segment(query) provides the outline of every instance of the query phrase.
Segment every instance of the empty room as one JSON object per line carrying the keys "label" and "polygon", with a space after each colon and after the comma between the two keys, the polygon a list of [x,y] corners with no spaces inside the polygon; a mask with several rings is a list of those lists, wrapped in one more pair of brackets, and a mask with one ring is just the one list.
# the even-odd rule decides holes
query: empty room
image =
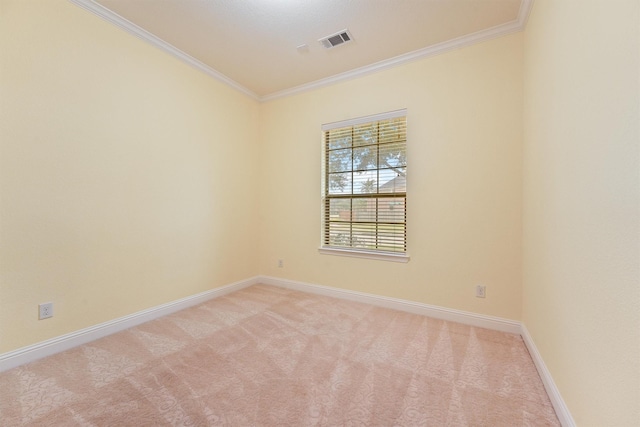
{"label": "empty room", "polygon": [[235,426],[640,426],[640,1],[623,0],[0,0],[0,426],[228,425]]}

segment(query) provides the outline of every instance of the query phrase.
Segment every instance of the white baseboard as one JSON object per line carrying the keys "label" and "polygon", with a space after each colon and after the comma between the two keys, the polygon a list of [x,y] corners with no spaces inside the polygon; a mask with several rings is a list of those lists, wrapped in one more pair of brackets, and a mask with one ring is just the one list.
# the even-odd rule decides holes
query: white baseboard
{"label": "white baseboard", "polygon": [[561,396],[559,391],[536,346],[525,325],[521,324],[521,335],[526,346],[532,358],[541,379],[559,420],[563,427],[575,427],[576,425],[564,401]]}
{"label": "white baseboard", "polygon": [[531,356],[560,422],[563,427],[575,427],[575,423],[555,384],[552,377],[525,326],[520,322],[502,318],[484,315],[399,299],[306,283],[267,276],[259,276],[259,282],[264,284],[282,287],[298,291],[316,294],[389,308],[426,316],[509,333],[517,334],[521,336]]}
{"label": "white baseboard", "polygon": [[0,372],[49,356],[135,326],[224,295],[261,282],[257,276],[214,289],[151,308],[116,319],[60,336],[6,353],[0,355]]}
{"label": "white baseboard", "polygon": [[52,355],[175,312],[259,283],[378,306],[494,330],[521,335],[532,358],[559,420],[563,427],[575,427],[575,423],[525,325],[517,321],[399,299],[290,280],[267,276],[257,276],[148,309],[22,348],[0,355],[0,372]]}
{"label": "white baseboard", "polygon": [[259,276],[260,283],[287,288],[294,290],[354,301],[412,313],[449,321],[515,334],[521,334],[520,322],[512,320],[453,309],[405,300],[353,291],[283,279],[267,276]]}

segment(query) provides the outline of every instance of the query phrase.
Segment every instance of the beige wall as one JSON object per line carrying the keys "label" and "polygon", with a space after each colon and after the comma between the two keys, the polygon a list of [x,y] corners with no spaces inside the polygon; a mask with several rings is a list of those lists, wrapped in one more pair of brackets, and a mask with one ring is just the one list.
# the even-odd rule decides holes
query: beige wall
{"label": "beige wall", "polygon": [[[67,1],[0,1],[1,102],[0,141],[1,238],[0,257],[0,353],[262,273],[515,319],[520,319],[522,35],[510,36],[320,90],[260,105]],[[404,264],[320,255],[320,124],[400,108],[409,109],[409,264]],[[55,318],[37,321],[37,303],[54,301]],[[487,284],[487,299],[473,297],[475,283]],[[285,259],[285,268],[276,269],[277,259]]]}
{"label": "beige wall", "polygon": [[577,424],[581,426],[631,426],[640,423],[640,298],[639,155],[640,135],[639,2],[622,0],[581,2],[536,0],[525,34],[524,174],[523,319]]}
{"label": "beige wall", "polygon": [[[258,274],[256,204],[258,103],[65,0],[0,0],[0,353],[250,277]],[[37,321],[37,304],[54,301],[54,318]]]}
{"label": "beige wall", "polygon": [[[518,320],[521,314],[521,244],[522,34],[515,34],[339,84],[263,104],[261,112],[262,144],[260,178],[260,272],[266,275],[405,299]],[[321,124],[393,110],[408,108],[408,251],[412,259],[406,264],[319,254],[321,226]],[[487,285],[487,299],[474,298],[474,287],[479,283]],[[277,268],[277,259],[284,259],[284,268]]]}
{"label": "beige wall", "polygon": [[[339,84],[260,105],[65,0],[0,0],[0,353],[259,274],[389,296],[524,321],[579,425],[631,425],[640,418],[640,330],[638,124],[640,117],[638,1],[580,2],[537,0],[526,31]],[[411,262],[403,264],[318,254],[321,214],[320,183],[321,153],[320,124],[398,109],[408,108],[408,240]],[[55,318],[37,322],[37,303],[54,301]],[[487,284],[487,299],[476,299],[473,293],[476,283]]]}

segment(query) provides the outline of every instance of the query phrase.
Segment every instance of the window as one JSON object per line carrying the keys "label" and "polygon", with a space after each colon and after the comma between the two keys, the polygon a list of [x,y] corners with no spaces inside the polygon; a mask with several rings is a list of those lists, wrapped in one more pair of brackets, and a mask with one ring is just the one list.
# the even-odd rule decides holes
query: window
{"label": "window", "polygon": [[406,109],[373,116],[330,124],[322,126],[324,138],[323,199],[323,232],[321,253],[341,253],[353,256],[367,256],[406,262],[406,164]]}

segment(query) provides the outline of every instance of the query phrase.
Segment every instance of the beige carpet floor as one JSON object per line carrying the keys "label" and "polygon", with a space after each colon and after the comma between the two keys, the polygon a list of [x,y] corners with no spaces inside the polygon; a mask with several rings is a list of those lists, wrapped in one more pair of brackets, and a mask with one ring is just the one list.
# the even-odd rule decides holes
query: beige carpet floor
{"label": "beige carpet floor", "polygon": [[262,285],[257,285],[0,374],[0,426],[439,426],[558,426],[558,421],[521,337],[383,308]]}

